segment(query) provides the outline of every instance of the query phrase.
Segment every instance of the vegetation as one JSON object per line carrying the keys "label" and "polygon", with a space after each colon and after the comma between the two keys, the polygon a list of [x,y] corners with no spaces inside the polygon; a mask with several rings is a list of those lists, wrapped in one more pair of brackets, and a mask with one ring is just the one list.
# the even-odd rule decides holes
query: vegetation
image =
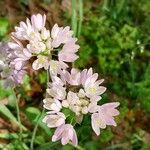
{"label": "vegetation", "polygon": [[44,13],[47,15],[48,27],[52,27],[56,22],[60,25],[67,25],[71,26],[75,34],[79,39],[80,48],[79,53],[80,58],[73,65],[81,69],[92,66],[105,80],[105,84],[107,91],[100,103],[118,101],[121,103],[119,108],[120,114],[117,119],[117,127],[111,127],[101,131],[100,137],[96,137],[90,126],[90,120],[88,116],[83,119],[82,126],[77,127],[77,132],[80,146],[75,148],[71,145],[63,146],[63,148],[59,142],[51,143],[51,137],[54,131],[49,129],[42,121],[45,112],[42,109],[42,101],[45,94],[47,76],[45,72],[41,70],[37,73],[29,68],[29,75],[25,76],[23,85],[17,88],[17,98],[12,89],[5,89],[1,80],[0,84],[0,149],[7,150],[55,150],[59,149],[66,150],[72,150],[76,149],[83,150],[142,150],[150,150],[150,122],[150,48],[150,1],[146,0],[85,0],[74,0],[70,1],[64,0],[19,0],[15,1],[8,0],[0,1],[1,10],[0,15],[0,37],[1,41],[8,41],[10,32],[13,31],[14,26],[32,14],[37,13]]}

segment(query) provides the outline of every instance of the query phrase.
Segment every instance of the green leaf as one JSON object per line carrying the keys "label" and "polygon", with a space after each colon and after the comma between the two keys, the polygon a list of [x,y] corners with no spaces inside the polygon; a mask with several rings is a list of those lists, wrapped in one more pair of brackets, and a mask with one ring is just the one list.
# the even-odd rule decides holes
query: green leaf
{"label": "green leaf", "polygon": [[0,37],[4,36],[6,34],[8,27],[9,24],[7,19],[5,18],[0,18]]}
{"label": "green leaf", "polygon": [[94,141],[90,141],[86,143],[85,146],[85,150],[99,150],[100,148],[100,146],[98,142]]}
{"label": "green leaf", "polygon": [[52,148],[56,146],[57,145],[59,145],[59,142],[50,142],[42,144],[37,148],[35,149],[38,150],[50,150],[50,148]]}
{"label": "green leaf", "polygon": [[[42,115],[39,120],[39,125],[45,132],[48,136],[51,136],[52,134],[52,130],[49,128],[48,128],[46,124],[42,122],[43,118],[44,118],[45,114],[42,114]],[[35,124],[37,122],[35,119]]]}
{"label": "green leaf", "polygon": [[[19,138],[18,134],[14,133],[0,133],[0,138],[5,139],[19,139]],[[22,134],[23,139],[24,138],[28,136],[27,134]]]}
{"label": "green leaf", "polygon": [[21,126],[20,124],[15,117],[10,111],[4,104],[1,104],[0,107],[0,113],[1,113],[5,116],[11,121],[12,121],[19,126],[20,126],[24,129],[22,130],[27,130],[26,127],[25,128],[22,124]]}
{"label": "green leaf", "polygon": [[[43,120],[44,116],[46,116],[43,114],[41,115],[41,111],[38,108],[35,108],[35,107],[29,107],[26,109],[26,114],[30,122],[35,125],[38,122],[38,119],[39,119],[39,126],[45,131],[46,134],[50,136],[52,133],[51,132],[51,130],[46,126],[46,124],[41,121]],[[39,117],[41,115],[40,120]]]}
{"label": "green leaf", "polygon": [[33,123],[35,120],[40,114],[41,113],[39,109],[34,107],[28,107],[26,110],[26,114],[29,120]]}
{"label": "green leaf", "polygon": [[100,141],[103,142],[109,142],[113,137],[113,132],[112,134],[111,130],[107,129],[108,130],[102,130],[101,132]]}

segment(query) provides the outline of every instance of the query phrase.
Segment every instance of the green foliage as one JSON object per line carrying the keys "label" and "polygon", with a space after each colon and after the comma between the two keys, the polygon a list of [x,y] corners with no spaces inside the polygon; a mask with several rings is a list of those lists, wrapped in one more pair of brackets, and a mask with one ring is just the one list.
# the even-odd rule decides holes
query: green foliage
{"label": "green foliage", "polygon": [[[52,134],[49,128],[46,126],[45,125],[42,121],[42,119],[43,119],[45,115],[43,113],[41,116],[41,112],[38,108],[32,107],[28,107],[25,111],[28,118],[31,123],[35,125],[36,125],[38,121],[39,125],[39,127],[43,128],[41,129],[44,130],[47,135],[50,136]],[[41,138],[40,136],[39,138]]]}
{"label": "green foliage", "polygon": [[25,91],[30,90],[31,90],[30,79],[31,78],[27,75],[25,75],[23,79],[23,84],[22,85]]}
{"label": "green foliage", "polygon": [[85,149],[88,150],[98,150],[100,147],[99,143],[96,141],[90,141],[85,144]]}
{"label": "green foliage", "polygon": [[38,79],[40,83],[41,84],[45,84],[47,80],[47,73],[44,71],[43,71],[38,74]]}
{"label": "green foliage", "polygon": [[150,62],[146,70],[146,71],[143,76],[143,80],[142,81],[138,83],[138,87],[139,91],[138,92],[138,96],[143,107],[145,109],[150,112]]}
{"label": "green foliage", "polygon": [[0,39],[1,39],[5,36],[7,35],[5,35],[7,32],[9,23],[7,19],[5,18],[0,17]]}
{"label": "green foliage", "polygon": [[[145,0],[143,0],[137,4],[135,0],[128,1],[122,0],[118,2],[112,0],[108,1],[106,0],[101,3],[92,11],[91,1],[84,10],[84,16],[89,19],[84,21],[83,25],[82,25],[84,29],[82,33],[82,37],[80,39],[80,44],[81,48],[79,52],[80,58],[76,61],[76,66],[82,68],[90,66],[94,66],[98,70],[104,75],[109,77],[108,80],[108,85],[116,94],[134,99],[139,99],[138,96],[143,95],[141,91],[142,91],[141,86],[136,87],[139,83],[143,82],[143,73],[147,68],[147,63],[144,58],[147,57],[149,58],[150,54],[148,48],[149,48],[148,44],[150,40],[149,35],[150,35],[148,27],[150,24],[149,14],[149,10],[147,10],[147,7],[150,3]],[[150,97],[148,94],[145,96]],[[143,101],[147,101],[146,99]]]}
{"label": "green foliage", "polygon": [[16,125],[21,126],[25,131],[26,129],[26,128],[18,122],[16,118],[11,112],[5,105],[1,104],[0,107],[0,113],[7,117],[10,121],[14,122]]}
{"label": "green foliage", "polygon": [[10,96],[10,94],[11,96],[13,92],[12,89],[8,88],[6,90],[3,86],[3,81],[0,81],[0,99],[2,99]]}
{"label": "green foliage", "polygon": [[19,0],[20,4],[27,6],[28,6],[29,2],[29,0]]}
{"label": "green foliage", "polygon": [[113,134],[110,129],[106,129],[108,130],[102,130],[101,133],[100,140],[103,144],[103,142],[108,142],[113,138]]}
{"label": "green foliage", "polygon": [[[29,130],[26,130],[21,133],[15,132],[11,133],[0,133],[0,138],[10,142],[6,145],[0,144],[0,149],[9,150],[29,150],[30,144],[32,139],[34,143],[33,146],[35,150],[47,150],[52,149],[73,150],[77,149],[94,150],[104,149],[105,150],[130,149],[137,150],[149,150],[150,148],[149,144],[144,141],[142,136],[136,131],[137,126],[145,129],[149,129],[148,125],[143,125],[142,122],[146,117],[141,118],[141,122],[136,122],[135,112],[137,108],[144,112],[147,117],[150,110],[150,29],[150,1],[146,0],[107,0],[97,1],[91,0],[87,1],[79,0],[71,0],[72,4],[71,11],[70,10],[72,16],[69,16],[70,12],[66,11],[64,20],[70,23],[75,34],[80,39],[78,40],[80,47],[79,54],[79,58],[74,64],[81,69],[86,68],[93,67],[96,71],[101,73],[100,77],[105,79],[105,84],[108,90],[103,96],[103,99],[98,103],[101,104],[111,101],[120,101],[121,104],[119,108],[120,114],[116,119],[118,125],[115,129],[109,128],[101,131],[100,137],[96,137],[91,128],[91,119],[88,115],[84,117],[82,123],[76,124],[76,129],[81,147],[75,148],[71,145],[61,146],[60,142],[51,142],[50,136],[53,134],[53,130],[50,130],[42,121],[45,112],[40,110],[41,99],[35,98],[40,101],[35,101],[33,97],[29,96],[26,92],[32,90],[31,83],[33,79],[26,75],[22,86],[17,89],[18,93],[25,102],[25,106],[20,110],[20,114],[24,114],[29,124]],[[0,113],[3,118],[8,120],[18,126],[23,126],[18,122],[14,108],[16,101],[12,89],[4,89],[0,82],[0,103]],[[9,23],[5,17],[0,17],[0,39],[5,38],[8,31]],[[39,71],[39,72],[35,79],[40,84],[42,88],[46,88],[47,75],[45,71]],[[75,125],[75,121],[83,118],[77,118],[76,118],[75,114],[68,109],[62,109],[63,113],[68,115],[66,120],[72,124]],[[43,4],[36,5],[42,9],[47,8],[46,12],[48,13],[48,7],[43,6],[49,4],[53,1],[49,0],[36,1]],[[29,0],[18,0],[22,8],[28,8]],[[8,102],[7,106],[3,104],[3,100]],[[20,141],[20,133],[22,137],[22,141]],[[149,137],[149,130],[146,132]],[[33,137],[33,131],[36,131],[34,135]],[[121,134],[122,130],[124,135]]]}

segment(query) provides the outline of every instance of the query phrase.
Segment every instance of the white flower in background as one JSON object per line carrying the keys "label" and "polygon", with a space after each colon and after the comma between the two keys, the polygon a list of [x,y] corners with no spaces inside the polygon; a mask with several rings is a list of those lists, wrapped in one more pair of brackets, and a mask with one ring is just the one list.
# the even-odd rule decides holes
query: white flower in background
{"label": "white flower in background", "polygon": [[11,50],[9,52],[8,56],[10,59],[11,60],[10,64],[14,66],[16,70],[21,70],[21,68],[23,68],[27,61],[31,58],[32,54],[28,51],[29,50],[23,47],[23,46],[17,39],[13,38],[16,43],[10,42],[9,41],[8,45]]}
{"label": "white flower in background", "polygon": [[63,125],[58,127],[55,131],[54,135],[52,137],[52,141],[54,142],[60,140],[61,140],[62,145],[65,145],[69,143],[70,141],[73,145],[77,146],[78,142],[76,132],[71,124],[65,124]]}
{"label": "white flower in background", "polygon": [[61,126],[63,124],[65,124],[65,120],[66,118],[64,114],[60,112],[50,111],[52,112],[47,112],[47,115],[44,117],[43,122],[47,124],[48,127],[53,128]]}
{"label": "white flower in background", "polygon": [[[0,43],[0,60],[1,58],[0,63],[0,75],[3,79],[4,83],[4,87],[14,87],[14,86],[19,84],[23,82],[23,77],[26,72],[23,70],[26,69],[22,66],[23,67],[19,67],[20,65],[18,63],[14,65],[11,63],[15,60],[16,56],[13,52],[13,49],[10,49],[9,44],[7,43]],[[18,47],[18,45],[14,45],[14,48],[15,46],[16,50],[20,50],[20,46],[19,49],[17,49]],[[22,59],[24,60],[20,60],[24,62],[26,60]],[[22,56],[20,52],[19,55],[20,56]],[[24,53],[24,52],[25,51],[21,52]],[[20,70],[17,70],[18,69]]]}

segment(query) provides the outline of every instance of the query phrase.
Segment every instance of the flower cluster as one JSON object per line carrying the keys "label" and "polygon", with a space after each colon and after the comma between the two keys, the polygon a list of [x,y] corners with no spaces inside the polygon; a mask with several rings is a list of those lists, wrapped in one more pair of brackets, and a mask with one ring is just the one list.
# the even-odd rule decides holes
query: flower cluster
{"label": "flower cluster", "polygon": [[100,106],[101,105],[98,105],[99,100],[103,97],[100,96],[105,92],[106,88],[103,86],[101,86],[101,84],[104,80],[103,79],[99,80],[98,79],[98,74],[93,72],[92,68],[88,69],[84,69],[84,70],[80,72],[80,71],[74,68],[69,72],[66,70],[61,71],[60,75],[55,76],[51,76],[52,82],[49,83],[49,86],[47,90],[47,98],[43,99],[44,107],[48,110],[47,114],[43,120],[43,122],[47,124],[48,127],[53,128],[57,128],[52,138],[52,141],[56,141],[60,139],[63,145],[69,142],[70,140],[75,145],[77,145],[77,138],[76,133],[72,125],[66,121],[69,116],[69,114],[68,113],[66,117],[64,113],[63,114],[64,108],[72,111],[78,119],[79,118],[83,118],[83,115],[87,114],[91,114],[91,121],[92,127],[95,133],[98,135],[100,134],[100,128],[102,129],[106,128],[106,125],[111,125],[116,126],[116,124],[114,120],[114,116],[117,116],[119,113],[117,109],[116,111],[116,107],[120,104],[116,102],[104,104]]}
{"label": "flower cluster", "polygon": [[15,68],[11,63],[11,59],[8,57],[12,51],[12,48],[11,50],[7,43],[0,43],[0,75],[4,80],[4,86],[7,87],[12,87],[20,83],[22,83],[23,80],[22,80],[25,73],[25,71],[23,67],[22,70],[19,70],[15,69]]}
{"label": "flower cluster", "polygon": [[46,23],[46,15],[37,14],[32,16],[30,21],[27,17],[26,22],[20,22],[19,26],[15,28],[15,32],[12,33],[12,41],[7,44],[0,44],[0,70],[1,76],[9,83],[14,83],[13,85],[23,82],[23,77],[26,71],[27,63],[32,63],[32,69],[37,70],[43,68],[48,72],[50,79],[46,91],[46,97],[43,101],[43,107],[48,110],[46,115],[43,120],[44,124],[45,122],[49,128],[56,128],[53,136],[52,137],[52,141],[57,141],[61,139],[61,143],[64,145],[70,142],[75,145],[77,145],[78,141],[76,133],[74,127],[77,123],[82,122],[83,116],[87,114],[91,115],[91,124],[92,128],[97,135],[101,134],[100,133],[100,129],[106,128],[106,125],[111,125],[116,126],[116,122],[114,121],[114,117],[120,114],[116,108],[119,104],[118,102],[109,103],[101,105],[99,105],[99,101],[102,99],[101,95],[106,91],[105,87],[101,85],[104,80],[103,79],[99,80],[98,78],[98,74],[93,72],[92,68],[81,71],[75,68],[70,69],[68,63],[74,62],[78,57],[76,53],[80,47],[76,43],[77,39],[73,37],[73,33],[68,26],[64,28],[60,27],[56,24],[53,27],[51,31],[46,29],[45,25]]}
{"label": "flower cluster", "polygon": [[26,22],[20,22],[20,26],[19,27],[15,27],[15,32],[12,33],[12,42],[8,43],[9,47],[11,50],[9,53],[8,57],[11,59],[10,64],[12,66],[18,71],[24,70],[24,69],[29,61],[29,60],[32,61],[32,67],[35,71],[36,70],[43,68],[46,70],[48,70],[50,66],[50,69],[52,74],[57,74],[61,69],[65,69],[69,66],[65,63],[68,62],[74,62],[78,57],[76,54],[80,46],[76,44],[77,39],[73,37],[73,33],[68,26],[64,28],[60,27],[56,24],[53,27],[51,31],[47,30],[45,26],[46,17],[45,15],[37,14],[38,15],[33,15],[30,21],[27,17]]}

